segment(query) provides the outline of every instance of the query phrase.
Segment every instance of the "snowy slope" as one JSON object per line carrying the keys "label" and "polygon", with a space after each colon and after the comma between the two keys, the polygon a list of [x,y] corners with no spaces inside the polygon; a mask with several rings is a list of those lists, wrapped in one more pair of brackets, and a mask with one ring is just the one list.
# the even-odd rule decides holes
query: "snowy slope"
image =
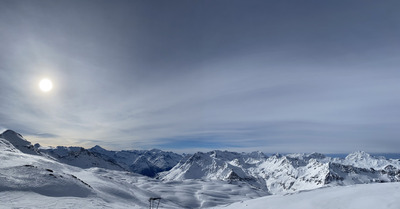
{"label": "snowy slope", "polygon": [[73,175],[62,172],[55,172],[51,169],[26,164],[24,165],[1,167],[0,186],[0,191],[29,191],[48,196],[52,196],[56,197],[63,196],[86,197],[92,193],[92,190],[90,186]]}
{"label": "snowy slope", "polygon": [[21,152],[11,144],[8,140],[1,138],[0,139],[0,151],[19,152],[17,153]]}
{"label": "snowy slope", "polygon": [[289,195],[274,195],[235,203],[227,206],[213,207],[215,209],[298,209],[302,208],[307,209],[362,209],[396,209],[400,208],[400,183],[386,183],[382,184],[373,184],[355,185],[343,187],[337,187],[320,189],[316,190]]}

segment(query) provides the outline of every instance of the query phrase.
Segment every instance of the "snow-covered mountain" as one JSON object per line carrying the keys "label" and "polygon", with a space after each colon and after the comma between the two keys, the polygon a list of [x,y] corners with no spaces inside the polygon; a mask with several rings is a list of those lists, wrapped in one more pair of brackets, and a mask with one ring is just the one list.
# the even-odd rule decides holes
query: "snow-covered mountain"
{"label": "snow-covered mountain", "polygon": [[197,180],[174,182],[163,182],[159,180],[131,172],[112,170],[100,168],[91,168],[85,169],[65,164],[43,155],[35,155],[23,153],[7,140],[0,137],[0,208],[118,208],[149,208],[148,200],[152,197],[161,197],[160,208],[203,208],[226,204],[267,195],[265,192],[255,190],[244,183],[231,184],[221,181],[201,181]]}
{"label": "snow-covered mountain", "polygon": [[88,149],[80,147],[67,147],[57,146],[56,148],[48,147],[38,147],[38,151],[43,154],[50,156],[62,162],[67,164],[84,168],[96,167],[117,170],[123,170],[145,175],[153,178],[157,173],[171,169],[174,166],[184,157],[175,153],[162,151],[157,149],[149,150],[136,150],[110,151],[98,146]]}
{"label": "snow-covered mountain", "polygon": [[97,167],[115,170],[124,170],[145,175],[153,178],[157,173],[169,170],[177,164],[184,156],[175,153],[162,151],[157,149],[147,150],[109,151],[97,145],[92,148],[88,149],[80,147],[70,147],[58,146],[54,148],[52,147],[41,147],[39,144],[33,145],[20,134],[12,130],[8,130],[0,134],[0,138],[5,138],[8,142],[3,143],[11,143],[13,147],[24,153],[39,155],[43,155],[69,165],[85,168]]}
{"label": "snow-covered mountain", "polygon": [[22,135],[11,130],[7,130],[0,134],[0,138],[6,139],[7,141],[13,145],[13,147],[14,147],[24,153],[38,155],[37,148],[32,145],[31,142],[27,141]]}
{"label": "snow-covered mountain", "polygon": [[109,169],[116,170],[124,170],[123,168],[113,161],[109,159],[106,159],[100,156],[95,153],[93,153],[86,149],[81,147],[70,147],[58,146],[55,148],[50,148],[38,147],[38,152],[43,155],[69,165],[76,166],[82,168],[87,168],[96,167]]}
{"label": "snow-covered mountain", "polygon": [[[68,147],[44,148],[37,144],[33,145],[19,134],[10,130],[0,134],[0,202],[7,203],[9,207],[30,207],[29,202],[18,201],[20,205],[13,205],[12,201],[23,195],[46,202],[53,202],[55,197],[63,197],[65,201],[73,201],[72,208],[82,207],[97,208],[125,208],[129,207],[138,208],[148,207],[148,197],[162,197],[164,208],[202,208],[215,206],[273,194],[286,194],[297,193],[301,191],[329,187],[359,184],[389,182],[400,182],[400,164],[398,159],[387,159],[383,157],[376,157],[360,151],[350,154],[344,159],[327,157],[320,153],[278,155],[267,156],[261,152],[243,153],[224,151],[198,152],[192,155],[181,155],[156,149],[150,150],[111,151],[96,146],[90,149],[78,147]],[[51,208],[63,207],[57,204],[46,207]]]}
{"label": "snow-covered mountain", "polygon": [[[372,163],[369,168],[359,167],[349,164],[351,157],[360,153],[352,153],[345,159],[333,159],[317,153],[307,154],[293,154],[284,156],[276,155],[268,157],[258,155],[258,156],[242,153],[214,151],[206,153],[199,152],[192,155],[187,161],[178,163],[172,170],[158,174],[160,178],[165,181],[175,181],[189,179],[220,180],[229,182],[238,181],[245,182],[252,186],[263,190],[272,194],[282,194],[314,189],[328,186],[341,185],[347,185],[378,182],[393,182],[400,181],[400,170],[395,166],[393,166],[393,160],[386,160],[379,158],[380,164]],[[375,162],[373,157],[369,156],[366,162]],[[354,164],[359,163],[356,160]]]}
{"label": "snow-covered mountain", "polygon": [[333,159],[338,163],[340,163],[346,165],[350,165],[361,168],[372,168],[377,170],[381,170],[390,165],[396,168],[400,169],[400,160],[398,159],[386,159],[385,157],[379,156],[373,156],[363,151],[358,151],[348,155],[344,160],[342,159]]}
{"label": "snow-covered mountain", "polygon": [[230,180],[249,179],[253,177],[246,172],[246,169],[253,167],[267,159],[266,155],[256,155],[253,153],[249,154],[215,150],[215,151],[205,153],[201,152],[198,152],[194,154],[185,161],[182,161],[169,171],[158,174],[160,179],[167,180],[201,179],[206,180]]}
{"label": "snow-covered mountain", "polygon": [[110,151],[103,148],[99,146],[96,146],[88,150],[92,153],[102,158],[113,162],[117,164],[126,170],[132,172],[137,173],[151,177],[154,177],[157,173],[169,170],[177,164],[184,156],[171,152],[167,152],[156,149],[148,150],[132,150],[114,151]]}

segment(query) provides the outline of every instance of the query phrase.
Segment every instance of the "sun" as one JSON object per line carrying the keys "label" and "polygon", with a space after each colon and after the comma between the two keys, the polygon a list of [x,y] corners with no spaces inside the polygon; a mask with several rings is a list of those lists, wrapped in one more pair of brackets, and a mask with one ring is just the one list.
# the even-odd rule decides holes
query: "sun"
{"label": "sun", "polygon": [[52,81],[46,78],[45,78],[43,79],[39,82],[39,87],[41,91],[45,92],[49,92],[51,89],[52,91],[53,85]]}

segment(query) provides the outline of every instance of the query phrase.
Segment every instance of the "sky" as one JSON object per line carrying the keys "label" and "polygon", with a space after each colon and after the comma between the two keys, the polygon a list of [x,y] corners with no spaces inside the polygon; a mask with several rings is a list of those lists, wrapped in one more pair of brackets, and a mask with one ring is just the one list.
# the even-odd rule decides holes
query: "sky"
{"label": "sky", "polygon": [[[92,0],[81,1],[1,0],[0,5],[0,130],[13,129],[32,142],[47,146],[78,146],[91,147],[96,145],[115,150],[155,148],[180,152],[208,151],[216,149],[238,151],[261,151],[271,153],[305,152],[344,153],[360,150],[371,152],[400,152],[400,24],[399,1],[340,0],[336,1],[305,0],[299,1],[273,0],[247,1],[227,0],[112,1]],[[54,88],[46,93],[39,91],[38,84],[42,78],[52,79]]]}

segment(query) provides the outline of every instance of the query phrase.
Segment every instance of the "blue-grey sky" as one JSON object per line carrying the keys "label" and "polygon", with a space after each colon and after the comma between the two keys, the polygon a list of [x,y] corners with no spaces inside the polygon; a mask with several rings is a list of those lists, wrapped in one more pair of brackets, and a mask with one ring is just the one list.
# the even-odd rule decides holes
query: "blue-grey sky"
{"label": "blue-grey sky", "polygon": [[[341,0],[337,1],[234,0],[102,1],[2,0],[0,6],[0,129],[14,129],[27,137],[30,141],[44,145],[73,145],[90,147],[96,144],[115,150],[158,148],[183,152],[218,149],[245,151],[258,150],[268,152],[309,152],[340,153],[361,150],[372,152],[399,152],[400,143],[400,1]],[[38,83],[45,76],[54,82],[54,89],[48,93],[39,92]]]}

